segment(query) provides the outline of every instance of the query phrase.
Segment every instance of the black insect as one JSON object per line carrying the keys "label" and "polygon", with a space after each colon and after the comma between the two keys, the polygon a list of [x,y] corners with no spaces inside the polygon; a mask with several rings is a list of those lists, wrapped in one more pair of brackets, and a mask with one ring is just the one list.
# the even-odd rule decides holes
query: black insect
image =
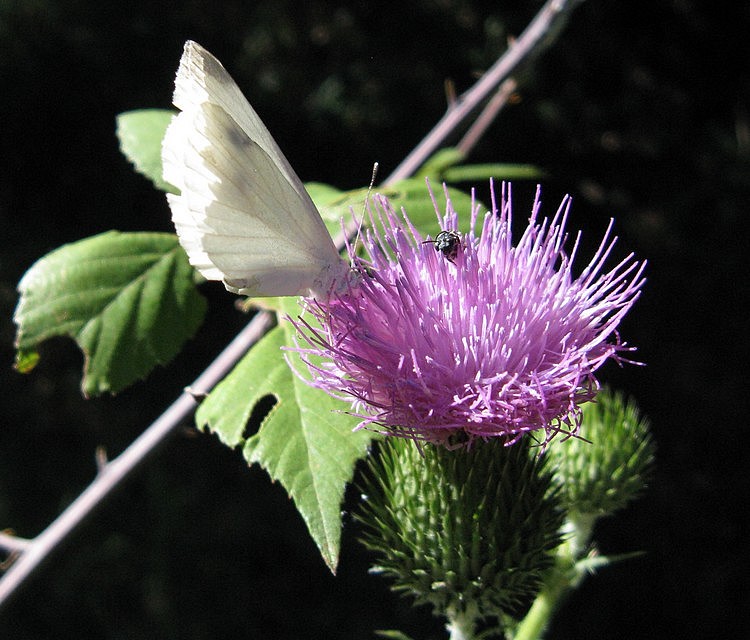
{"label": "black insect", "polygon": [[458,254],[459,249],[461,245],[461,237],[458,232],[450,230],[443,230],[437,234],[434,240],[427,240],[422,243],[433,243],[436,251],[441,252],[447,260],[453,263]]}

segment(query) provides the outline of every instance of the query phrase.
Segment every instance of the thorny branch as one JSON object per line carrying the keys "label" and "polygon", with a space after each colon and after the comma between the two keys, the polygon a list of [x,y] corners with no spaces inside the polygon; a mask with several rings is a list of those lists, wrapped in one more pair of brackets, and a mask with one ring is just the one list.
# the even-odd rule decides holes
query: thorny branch
{"label": "thorny branch", "polygon": [[17,590],[38,567],[109,495],[171,436],[194,411],[200,398],[213,388],[242,356],[272,325],[274,321],[272,314],[261,310],[191,386],[187,388],[167,410],[153,423],[124,451],[115,459],[99,465],[99,472],[93,481],[62,514],[34,539],[12,544],[13,538],[6,534],[0,537],[0,546],[10,551],[15,560],[0,581],[0,610]]}
{"label": "thorny branch", "polygon": [[[409,177],[440,147],[449,136],[513,74],[518,72],[519,67],[550,46],[563,27],[572,10],[584,0],[548,0],[517,40],[511,43],[508,49],[483,75],[475,85],[450,104],[445,114],[427,135],[384,181],[387,184]],[[495,103],[491,106],[497,114],[502,105]],[[510,95],[510,91],[506,94],[505,103]]]}
{"label": "thorny branch", "polygon": [[[191,386],[119,456],[111,461],[99,460],[99,471],[94,480],[63,513],[35,538],[27,540],[0,531],[0,549],[7,552],[10,567],[0,581],[0,611],[24,583],[67,537],[129,476],[175,433],[196,408],[200,398],[214,387],[273,324],[275,318],[268,312],[260,311],[246,327]],[[561,30],[569,14],[583,0],[548,0],[522,34],[470,90],[451,103],[446,113],[427,136],[383,182],[389,184],[412,175],[426,160],[455,130],[495,93],[460,144],[461,151],[467,152],[474,145],[488,125],[506,103],[517,82],[510,76],[517,72],[520,66],[549,45]]]}

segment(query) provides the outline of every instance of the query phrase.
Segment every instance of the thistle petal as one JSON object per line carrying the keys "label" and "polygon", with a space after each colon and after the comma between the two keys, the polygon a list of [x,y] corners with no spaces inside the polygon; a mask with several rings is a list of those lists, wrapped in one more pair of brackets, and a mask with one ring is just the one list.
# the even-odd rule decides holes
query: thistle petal
{"label": "thistle petal", "polygon": [[[498,203],[493,190],[492,209],[482,216],[478,202],[470,210],[471,229],[448,256],[425,240],[409,221],[405,211],[398,215],[385,197],[375,196],[371,217],[380,223],[364,236],[369,259],[350,256],[362,276],[357,286],[324,302],[310,300],[307,307],[321,327],[296,320],[301,338],[297,347],[313,373],[312,384],[338,397],[351,398],[353,413],[362,418],[361,426],[420,440],[453,446],[470,443],[475,439],[500,437],[509,445],[528,433],[543,429],[545,441],[559,432],[575,434],[581,422],[581,405],[594,398],[600,386],[594,374],[608,360],[631,362],[621,354],[634,350],[617,335],[617,326],[641,294],[645,263],[637,263],[632,254],[607,271],[604,266],[617,240],[610,224],[595,255],[576,279],[571,268],[580,243],[577,235],[570,255],[564,250],[570,198],[565,198],[553,219],[537,221],[541,202],[537,193],[529,223],[517,244],[512,243],[510,186],[503,184]],[[446,190],[447,206],[441,220],[443,230],[458,229],[458,217]]]}

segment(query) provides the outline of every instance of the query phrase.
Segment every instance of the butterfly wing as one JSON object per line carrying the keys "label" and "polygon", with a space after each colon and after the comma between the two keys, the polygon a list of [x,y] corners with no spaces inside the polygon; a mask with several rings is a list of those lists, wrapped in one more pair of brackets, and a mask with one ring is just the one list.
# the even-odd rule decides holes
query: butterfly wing
{"label": "butterfly wing", "polygon": [[219,61],[194,42],[188,40],[178,69],[174,102],[182,111],[170,124],[164,139],[162,154],[165,179],[180,189],[180,195],[167,195],[179,238],[192,263],[208,280],[222,280],[229,291],[250,296],[298,295],[302,294],[325,295],[337,280],[345,282],[348,267],[340,257],[322,220],[304,187],[262,122]]}

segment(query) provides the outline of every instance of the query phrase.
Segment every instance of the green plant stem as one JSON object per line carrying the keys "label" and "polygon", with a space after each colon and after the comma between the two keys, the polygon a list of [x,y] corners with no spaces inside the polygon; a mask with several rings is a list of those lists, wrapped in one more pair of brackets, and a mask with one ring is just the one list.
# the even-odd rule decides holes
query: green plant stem
{"label": "green plant stem", "polygon": [[450,640],[474,640],[475,634],[477,614],[476,607],[470,604],[464,611],[460,612],[449,610],[446,614],[449,621],[446,627],[450,634]]}
{"label": "green plant stem", "polygon": [[565,527],[566,541],[558,547],[555,565],[546,576],[544,585],[525,617],[515,629],[513,640],[539,640],[563,598],[582,581],[585,573],[578,563],[590,541],[596,517],[588,514],[576,514],[570,513]]}
{"label": "green plant stem", "polygon": [[545,586],[539,594],[525,617],[518,626],[514,635],[514,640],[538,640],[542,635],[557,608],[560,601],[573,585],[567,573],[556,568],[549,575]]}

